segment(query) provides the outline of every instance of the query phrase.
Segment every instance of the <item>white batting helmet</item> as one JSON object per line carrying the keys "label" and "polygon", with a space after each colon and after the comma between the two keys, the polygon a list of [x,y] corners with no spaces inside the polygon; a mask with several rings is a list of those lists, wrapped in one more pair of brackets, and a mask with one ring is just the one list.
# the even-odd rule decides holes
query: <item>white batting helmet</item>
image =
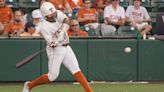
{"label": "white batting helmet", "polygon": [[42,15],[45,16],[49,15],[55,12],[56,10],[56,9],[53,4],[49,2],[46,2],[42,4],[40,8]]}

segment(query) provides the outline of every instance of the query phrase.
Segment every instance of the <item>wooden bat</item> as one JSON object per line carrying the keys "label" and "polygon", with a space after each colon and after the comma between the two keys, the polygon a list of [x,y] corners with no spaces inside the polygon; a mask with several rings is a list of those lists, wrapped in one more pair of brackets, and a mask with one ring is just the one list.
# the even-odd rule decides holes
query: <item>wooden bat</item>
{"label": "wooden bat", "polygon": [[16,67],[17,69],[20,68],[31,61],[38,56],[47,49],[45,48],[32,54],[22,60],[17,63],[16,62]]}

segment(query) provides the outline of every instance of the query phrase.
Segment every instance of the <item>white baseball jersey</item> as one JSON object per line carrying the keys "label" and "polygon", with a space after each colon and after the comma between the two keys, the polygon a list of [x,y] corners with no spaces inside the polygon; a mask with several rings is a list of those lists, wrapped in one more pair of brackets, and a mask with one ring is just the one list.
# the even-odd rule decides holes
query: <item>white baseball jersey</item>
{"label": "white baseball jersey", "polygon": [[64,19],[69,17],[65,16],[67,15],[62,12],[63,11],[57,10],[57,18],[56,16],[55,20],[61,23],[63,23]]}
{"label": "white baseball jersey", "polygon": [[[67,34],[67,30],[69,29],[69,25],[64,23],[59,22],[57,21],[53,23],[46,21],[44,22],[43,22],[41,27],[40,30],[41,33],[45,39],[48,45],[47,44],[47,50],[46,48],[48,59],[48,78],[50,81],[54,81],[58,76],[60,71],[61,64],[62,64],[73,74],[77,73],[77,72],[81,71],[79,67],[79,65],[76,57],[72,49],[69,45],[65,45],[63,44],[69,43],[69,38]],[[52,42],[56,44],[56,47],[53,48],[49,46]],[[61,21],[63,21],[63,19],[61,18],[58,19]],[[62,17],[64,16],[60,16],[58,17]]]}
{"label": "white baseball jersey", "polygon": [[[123,7],[119,6],[118,7],[115,11],[112,6],[113,5],[109,5],[105,7],[104,12],[104,19],[108,17],[108,19],[109,17],[111,21],[116,22],[121,19],[124,19],[125,17],[125,11]],[[106,21],[105,22],[106,24]]]}
{"label": "white baseball jersey", "polygon": [[[68,18],[64,13],[59,10],[57,10],[57,15],[55,19],[57,22],[62,23],[63,23],[64,19]],[[40,32],[41,31],[41,27],[45,25],[44,21],[47,21],[45,20],[43,21],[38,24],[37,24],[36,28],[36,32]]]}
{"label": "white baseball jersey", "polygon": [[40,30],[41,33],[47,42],[47,44],[49,44],[53,42],[54,43],[58,45],[63,45],[61,44],[69,43],[69,38],[67,34],[67,30],[69,29],[69,25],[64,23],[55,22],[53,23],[46,21],[44,22],[43,22],[41,27]]}
{"label": "white baseball jersey", "polygon": [[126,17],[127,17],[131,20],[129,21],[141,20],[142,21],[144,19],[149,19],[150,17],[145,7],[140,6],[140,8],[139,9],[135,9],[134,6],[128,6],[127,10],[126,11]]}

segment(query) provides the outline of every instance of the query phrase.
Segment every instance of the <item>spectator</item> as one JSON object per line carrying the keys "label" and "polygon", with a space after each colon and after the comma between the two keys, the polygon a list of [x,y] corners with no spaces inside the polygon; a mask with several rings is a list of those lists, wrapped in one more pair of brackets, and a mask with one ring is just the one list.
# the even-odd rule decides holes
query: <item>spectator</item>
{"label": "spectator", "polygon": [[119,27],[124,25],[125,21],[125,12],[124,8],[119,5],[119,0],[112,0],[111,3],[111,5],[106,6],[104,12],[104,20],[105,24],[102,24],[101,31],[102,31],[102,35],[106,35],[115,34],[116,31]]}
{"label": "spectator", "polygon": [[5,29],[4,34],[7,34],[9,36],[17,36],[24,31],[24,24],[23,20],[22,22],[23,18],[22,14],[20,10],[16,10],[14,13],[14,19],[7,25]]}
{"label": "spectator", "polygon": [[151,22],[150,16],[149,15],[145,7],[141,6],[141,0],[134,0],[134,5],[129,6],[126,11],[126,23],[127,21],[129,25],[135,27],[139,30],[141,31],[141,35],[147,34],[152,28],[152,26],[148,23]]}
{"label": "spectator", "polygon": [[65,3],[66,3],[65,0],[48,0],[48,2],[50,2],[54,5],[57,10],[59,10],[64,11]]}
{"label": "spectator", "polygon": [[111,0],[96,0],[93,5],[93,7],[95,7],[100,15],[103,15],[104,11],[104,9],[107,5],[111,4]]}
{"label": "spectator", "polygon": [[84,26],[82,25],[87,26],[91,29],[93,30],[100,31],[96,29],[99,29],[99,16],[97,11],[95,10],[97,9],[91,8],[91,1],[89,0],[85,0],[84,3],[83,8],[80,9],[77,15],[77,18],[80,24],[80,25]]}
{"label": "spectator", "polygon": [[49,0],[39,0],[39,6],[41,6],[41,4],[48,1]]}
{"label": "spectator", "polygon": [[39,34],[40,34],[40,30],[41,24],[44,20],[45,22],[45,20],[41,13],[40,9],[35,9],[37,10],[33,10],[32,13],[32,19],[33,23],[37,26],[35,26],[36,30],[35,32]]}
{"label": "spectator", "polygon": [[35,32],[36,27],[35,29],[35,24],[32,23],[34,22],[27,22],[25,25],[25,32],[21,33],[20,36],[25,37],[38,36],[39,36],[41,35]]}
{"label": "spectator", "polygon": [[2,33],[3,35],[4,29],[8,23],[12,20],[13,16],[12,10],[11,7],[10,7],[5,4],[5,0],[0,0],[0,25],[1,27],[0,32],[0,36]]}
{"label": "spectator", "polygon": [[20,8],[21,14],[22,12],[22,18],[23,16],[22,20],[23,19],[22,21],[24,21],[24,26],[28,21],[28,17],[29,17],[27,13],[27,9],[25,8]]}
{"label": "spectator", "polygon": [[83,0],[66,0],[66,1],[71,8],[71,10],[72,10],[74,14],[76,14],[80,8],[81,8],[83,4]]}
{"label": "spectator", "polygon": [[70,30],[68,31],[68,35],[71,36],[81,36],[85,37],[88,36],[88,33],[84,31],[81,30],[79,24],[80,23],[76,20],[74,19],[70,21]]}

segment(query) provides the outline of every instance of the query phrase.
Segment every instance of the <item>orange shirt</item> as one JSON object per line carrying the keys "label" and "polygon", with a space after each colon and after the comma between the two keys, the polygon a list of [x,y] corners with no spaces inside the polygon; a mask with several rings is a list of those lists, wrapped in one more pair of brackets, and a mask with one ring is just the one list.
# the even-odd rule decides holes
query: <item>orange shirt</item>
{"label": "orange shirt", "polygon": [[[93,7],[99,9],[99,8],[102,9],[105,7],[106,3],[107,0],[96,0],[93,5]],[[99,4],[104,5],[104,7],[99,7],[98,3]]]}
{"label": "orange shirt", "polygon": [[5,8],[0,8],[0,22],[3,24],[7,24],[12,20],[13,16],[13,14],[11,8],[7,6],[3,7]]}
{"label": "orange shirt", "polygon": [[88,17],[89,19],[88,20],[83,23],[85,24],[92,23],[97,21],[97,13],[96,9],[90,8],[92,9],[86,10],[88,9],[82,9],[84,8],[80,9],[78,13],[77,18],[83,18]]}
{"label": "orange shirt", "polygon": [[69,30],[68,32],[67,30],[68,36],[80,36],[87,37],[88,35],[88,33],[84,31],[80,30],[76,33],[72,32],[74,31]]}
{"label": "orange shirt", "polygon": [[66,2],[70,5],[71,9],[76,9],[74,8],[82,7],[83,3],[83,0],[78,0],[77,4],[72,1],[74,0],[66,0]]}
{"label": "orange shirt", "polygon": [[6,26],[5,31],[5,32],[9,33],[10,32],[11,33],[15,31],[21,31],[19,30],[24,29],[23,23],[19,22],[11,22]]}
{"label": "orange shirt", "polygon": [[63,10],[64,10],[64,6],[66,5],[64,5],[66,1],[64,0],[47,0],[50,2],[54,5],[56,9]]}

